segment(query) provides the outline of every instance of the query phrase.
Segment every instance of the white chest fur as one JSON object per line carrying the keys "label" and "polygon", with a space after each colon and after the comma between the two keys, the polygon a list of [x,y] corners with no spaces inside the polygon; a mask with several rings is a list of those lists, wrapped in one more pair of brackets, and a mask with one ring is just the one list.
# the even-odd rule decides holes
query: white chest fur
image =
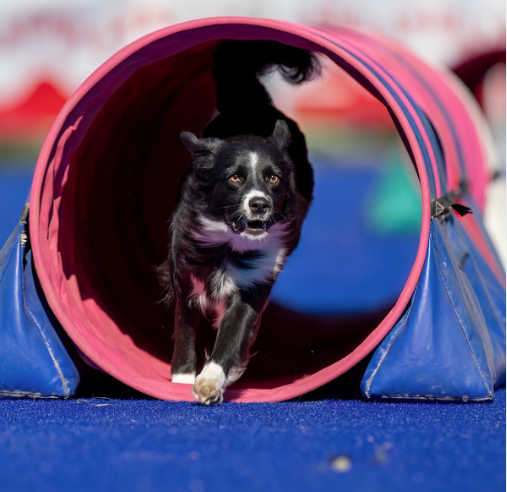
{"label": "white chest fur", "polygon": [[282,269],[286,259],[287,251],[284,245],[285,224],[275,224],[268,231],[265,237],[259,240],[252,240],[235,233],[224,222],[214,221],[201,217],[200,222],[201,227],[192,234],[198,243],[205,247],[228,246],[233,252],[242,253],[249,251],[259,251],[259,256],[249,255],[247,268],[239,263],[225,259],[210,279],[205,280],[192,276],[193,290],[192,297],[204,313],[213,311],[215,315],[214,325],[218,326],[225,310],[228,297],[236,290],[247,290],[263,284],[273,282]]}

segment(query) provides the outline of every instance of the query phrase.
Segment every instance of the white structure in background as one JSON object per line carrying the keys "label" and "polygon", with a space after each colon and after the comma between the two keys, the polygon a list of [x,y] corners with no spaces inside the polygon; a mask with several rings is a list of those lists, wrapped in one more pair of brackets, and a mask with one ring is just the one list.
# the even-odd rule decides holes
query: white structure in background
{"label": "white structure in background", "polygon": [[485,92],[484,108],[489,120],[493,123],[492,127],[493,131],[494,149],[497,160],[493,160],[491,170],[496,179],[492,181],[487,190],[487,199],[484,217],[486,228],[505,268],[507,264],[507,218],[506,161],[506,129],[505,124],[506,102],[506,76],[505,67],[495,67],[485,80],[489,88]]}

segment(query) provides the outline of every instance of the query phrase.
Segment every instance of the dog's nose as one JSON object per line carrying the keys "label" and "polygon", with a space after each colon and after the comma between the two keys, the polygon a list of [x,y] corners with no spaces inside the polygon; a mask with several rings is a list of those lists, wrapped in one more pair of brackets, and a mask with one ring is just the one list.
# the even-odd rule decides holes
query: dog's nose
{"label": "dog's nose", "polygon": [[252,212],[260,215],[266,213],[271,207],[269,202],[266,198],[258,196],[256,196],[251,199],[248,204]]}

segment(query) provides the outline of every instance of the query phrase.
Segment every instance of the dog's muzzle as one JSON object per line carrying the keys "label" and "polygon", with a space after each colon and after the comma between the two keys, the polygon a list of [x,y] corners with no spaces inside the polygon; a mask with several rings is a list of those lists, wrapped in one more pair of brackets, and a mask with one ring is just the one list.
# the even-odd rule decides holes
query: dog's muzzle
{"label": "dog's muzzle", "polygon": [[274,221],[272,215],[272,204],[267,197],[262,194],[254,192],[251,196],[247,196],[243,204],[243,212],[242,216],[231,224],[234,232],[238,234],[246,233],[246,235],[254,237],[257,236],[263,236]]}

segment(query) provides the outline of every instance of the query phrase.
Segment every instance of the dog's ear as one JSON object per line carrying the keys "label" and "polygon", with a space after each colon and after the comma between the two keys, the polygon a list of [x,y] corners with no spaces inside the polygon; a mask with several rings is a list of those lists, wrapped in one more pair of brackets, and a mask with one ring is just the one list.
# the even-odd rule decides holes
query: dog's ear
{"label": "dog's ear", "polygon": [[286,121],[280,119],[276,121],[274,130],[272,135],[266,139],[267,142],[273,145],[281,151],[285,151],[289,145],[291,141],[291,134]]}
{"label": "dog's ear", "polygon": [[219,149],[223,142],[219,139],[214,138],[210,138],[198,139],[193,133],[184,131],[180,135],[180,137],[187,150],[196,157],[201,157],[206,156],[215,152]]}
{"label": "dog's ear", "polygon": [[183,132],[179,135],[182,141],[194,158],[191,165],[195,174],[206,181],[210,179],[215,163],[215,155],[225,142],[216,138],[209,138],[199,139],[193,134],[189,132]]}

